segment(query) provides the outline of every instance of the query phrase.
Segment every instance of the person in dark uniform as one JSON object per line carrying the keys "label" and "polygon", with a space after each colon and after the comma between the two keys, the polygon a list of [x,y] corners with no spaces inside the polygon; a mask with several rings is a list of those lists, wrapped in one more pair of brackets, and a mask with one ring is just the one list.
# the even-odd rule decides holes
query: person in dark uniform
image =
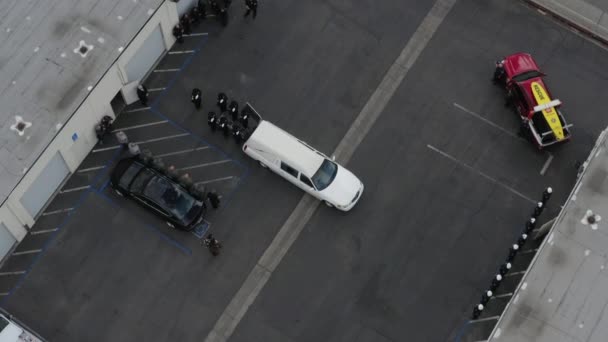
{"label": "person in dark uniform", "polygon": [[209,112],[208,115],[208,124],[213,132],[214,130],[215,132],[217,125],[217,117],[215,112]]}
{"label": "person in dark uniform", "polygon": [[195,106],[196,109],[199,110],[201,106],[202,98],[202,93],[200,89],[196,88],[195,87],[192,91],[191,97],[191,101]]}
{"label": "person in dark uniform", "polygon": [[249,112],[245,110],[244,109],[241,113],[241,115],[239,118],[239,120],[241,124],[244,128],[248,128],[248,120]]}
{"label": "person in dark uniform", "polygon": [[230,113],[233,121],[237,121],[238,119],[238,103],[235,101],[231,101],[228,107],[228,110]]}
{"label": "person in dark uniform", "polygon": [[228,11],[226,6],[224,5],[219,8],[219,12],[218,15],[222,26],[226,27],[228,24],[228,19],[229,19],[228,15]]}
{"label": "person in dark uniform", "polygon": [[225,93],[220,92],[218,95],[217,100],[217,105],[219,106],[221,114],[222,113],[227,111],[227,106],[228,98]]}
{"label": "person in dark uniform", "polygon": [[149,94],[147,89],[143,84],[139,84],[137,88],[137,95],[140,101],[140,102],[143,106],[147,106],[148,96]]}
{"label": "person in dark uniform", "polygon": [[219,240],[215,239],[212,234],[210,234],[203,240],[202,244],[206,246],[210,251],[213,256],[218,256],[222,247],[222,246]]}
{"label": "person in dark uniform", "polygon": [[190,34],[191,32],[191,18],[186,12],[182,17],[180,21],[181,24],[183,28],[183,33],[186,34]]}
{"label": "person in dark uniform", "polygon": [[172,32],[178,43],[183,43],[183,29],[181,25],[179,23],[174,27]]}
{"label": "person in dark uniform", "polygon": [[229,124],[227,114],[227,112],[223,112],[222,114],[221,112],[218,122],[219,129],[220,128],[223,132],[226,137],[229,135]]}
{"label": "person in dark uniform", "polygon": [[215,209],[219,208],[220,202],[220,197],[216,190],[213,189],[207,193],[207,198],[209,201],[212,207]]}
{"label": "person in dark uniform", "polygon": [[200,9],[198,5],[196,5],[191,9],[190,13],[191,21],[194,27],[198,26],[199,21],[202,19],[200,15]]}
{"label": "person in dark uniform", "polygon": [[245,0],[246,7],[246,11],[244,15],[244,17],[247,17],[251,12],[252,14],[253,19],[255,19],[257,15],[257,8],[258,4],[257,0]]}
{"label": "person in dark uniform", "polygon": [[234,138],[237,145],[240,145],[243,140],[242,137],[242,132],[243,128],[242,127],[238,122],[239,121],[234,121],[232,127],[232,134]]}

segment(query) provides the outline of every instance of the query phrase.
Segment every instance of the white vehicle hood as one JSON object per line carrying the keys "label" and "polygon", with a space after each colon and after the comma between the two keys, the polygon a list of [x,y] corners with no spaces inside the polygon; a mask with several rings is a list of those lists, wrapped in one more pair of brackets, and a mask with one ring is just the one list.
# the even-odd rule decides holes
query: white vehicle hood
{"label": "white vehicle hood", "polygon": [[329,186],[321,192],[327,200],[333,204],[344,206],[348,205],[355,197],[357,193],[361,188],[362,183],[355,175],[343,167],[339,165],[336,176]]}

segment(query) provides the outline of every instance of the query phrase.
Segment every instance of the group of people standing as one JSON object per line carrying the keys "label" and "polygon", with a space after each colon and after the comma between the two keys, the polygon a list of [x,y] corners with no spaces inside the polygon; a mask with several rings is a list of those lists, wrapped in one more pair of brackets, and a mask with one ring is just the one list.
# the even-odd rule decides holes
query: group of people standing
{"label": "group of people standing", "polygon": [[[180,19],[179,23],[174,27],[172,32],[178,43],[182,43],[184,34],[188,35],[191,33],[192,27],[197,25],[208,16],[207,9],[209,8],[211,12],[211,15],[217,17],[223,26],[228,26],[228,10],[233,0],[198,0],[197,4],[192,9],[189,13],[185,13]],[[246,9],[244,17],[248,17],[251,13],[254,20],[257,15],[258,0],[245,0],[245,5]]]}

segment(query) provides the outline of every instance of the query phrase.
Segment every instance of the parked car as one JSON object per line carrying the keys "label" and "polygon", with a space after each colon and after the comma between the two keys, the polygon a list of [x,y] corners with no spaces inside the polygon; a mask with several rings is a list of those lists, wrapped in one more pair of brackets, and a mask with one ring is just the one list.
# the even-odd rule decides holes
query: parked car
{"label": "parked car", "polygon": [[177,182],[158,171],[146,165],[135,157],[122,159],[112,171],[110,183],[115,192],[119,195],[133,199],[165,220],[167,225],[172,228],[177,228],[188,231],[195,229],[197,225],[202,224],[206,210],[206,206],[203,200],[196,198]]}
{"label": "parked car", "polygon": [[524,53],[517,53],[509,56],[496,63],[494,78],[495,83],[504,86],[507,94],[507,104],[512,105],[522,121],[522,131],[540,148],[569,140],[571,136],[570,129],[573,125],[567,123],[561,111],[562,101],[553,98],[544,81],[545,76],[540,70],[537,64],[530,54]]}

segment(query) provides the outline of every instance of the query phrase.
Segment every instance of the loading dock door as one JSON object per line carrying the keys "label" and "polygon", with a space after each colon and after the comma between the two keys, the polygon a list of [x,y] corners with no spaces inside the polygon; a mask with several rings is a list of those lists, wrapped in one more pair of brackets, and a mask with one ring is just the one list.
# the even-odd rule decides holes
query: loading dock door
{"label": "loading dock door", "polygon": [[177,10],[180,17],[184,14],[188,12],[190,9],[194,7],[198,0],[181,0],[177,2]]}
{"label": "loading dock door", "polygon": [[31,217],[36,218],[47,202],[62,183],[69,175],[69,169],[63,158],[58,151],[42,171],[36,180],[33,181],[29,188],[24,194],[20,200],[22,204],[31,216]]}
{"label": "loading dock door", "polygon": [[14,244],[15,244],[16,240],[14,237],[6,227],[3,223],[0,223],[0,259],[2,259],[11,249]]}
{"label": "loading dock door", "polygon": [[145,76],[163,54],[165,50],[165,46],[160,25],[153,30],[136,53],[131,58],[125,67],[128,80],[130,82],[138,81],[144,78]]}

